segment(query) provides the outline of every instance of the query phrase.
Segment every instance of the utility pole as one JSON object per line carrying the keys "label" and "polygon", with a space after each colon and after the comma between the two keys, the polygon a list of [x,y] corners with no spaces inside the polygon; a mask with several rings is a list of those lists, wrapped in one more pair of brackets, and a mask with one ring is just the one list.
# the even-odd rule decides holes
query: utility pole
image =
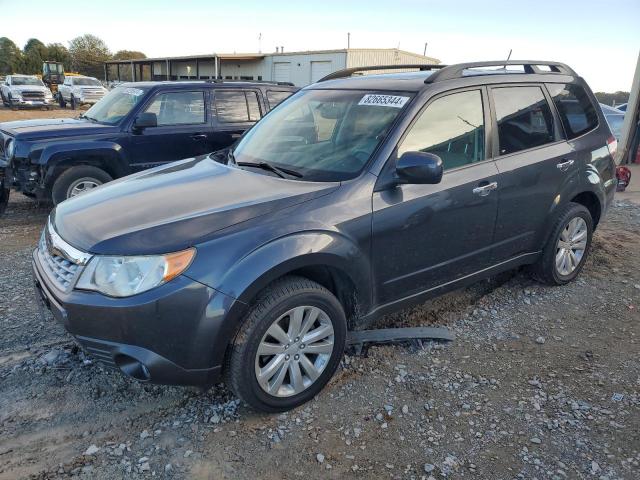
{"label": "utility pole", "polygon": [[347,49],[350,49],[350,32],[348,32],[347,35]]}
{"label": "utility pole", "polygon": [[426,56],[427,46],[428,46],[428,42],[425,42],[424,47],[423,56]]}

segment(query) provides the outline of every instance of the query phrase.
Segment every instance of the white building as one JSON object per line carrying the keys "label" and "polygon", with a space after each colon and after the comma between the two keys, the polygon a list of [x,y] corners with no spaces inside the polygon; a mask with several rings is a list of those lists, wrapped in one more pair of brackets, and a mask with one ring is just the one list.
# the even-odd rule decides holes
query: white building
{"label": "white building", "polygon": [[199,80],[214,79],[239,80],[254,80],[290,82],[298,86],[302,86],[313,83],[328,74],[341,69],[366,66],[402,64],[433,64],[440,63],[437,59],[397,49],[340,49],[334,50],[245,54],[218,54],[181,57],[169,57],[110,61],[105,64],[105,80],[136,81],[159,80]]}

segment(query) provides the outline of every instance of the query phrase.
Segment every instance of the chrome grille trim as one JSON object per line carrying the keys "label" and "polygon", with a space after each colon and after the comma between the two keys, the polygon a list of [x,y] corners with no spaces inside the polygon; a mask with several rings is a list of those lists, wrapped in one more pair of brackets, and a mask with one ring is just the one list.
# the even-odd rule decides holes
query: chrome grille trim
{"label": "chrome grille trim", "polygon": [[91,255],[76,249],[64,241],[54,230],[49,219],[41,236],[37,250],[37,255],[42,269],[55,288],[63,292],[70,292],[73,288],[84,267],[91,257]]}

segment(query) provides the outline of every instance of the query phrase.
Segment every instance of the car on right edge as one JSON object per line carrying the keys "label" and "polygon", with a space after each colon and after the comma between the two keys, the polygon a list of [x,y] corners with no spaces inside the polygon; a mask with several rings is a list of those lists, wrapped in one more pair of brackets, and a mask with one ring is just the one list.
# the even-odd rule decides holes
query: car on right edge
{"label": "car on right edge", "polygon": [[[313,398],[332,377],[342,358],[348,331],[368,326],[381,316],[509,269],[529,265],[537,279],[555,286],[573,281],[585,264],[594,231],[610,206],[616,187],[614,155],[617,144],[594,96],[584,81],[566,64],[543,61],[499,61],[450,65],[398,65],[354,68],[334,73],[283,101],[229,148],[130,175],[58,204],[51,214],[33,257],[35,284],[43,302],[84,350],[101,362],[143,382],[206,386],[223,379],[239,397],[258,410],[273,412],[289,410]],[[358,72],[387,69],[418,69],[414,72],[352,76]]]}

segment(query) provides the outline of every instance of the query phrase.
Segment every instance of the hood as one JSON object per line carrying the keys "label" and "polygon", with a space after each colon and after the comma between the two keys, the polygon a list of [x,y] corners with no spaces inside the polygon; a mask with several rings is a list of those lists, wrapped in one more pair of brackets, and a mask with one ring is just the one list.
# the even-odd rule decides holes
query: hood
{"label": "hood", "polygon": [[78,249],[97,254],[141,255],[173,252],[194,246],[212,237],[216,231],[329,193],[339,187],[339,183],[318,183],[283,179],[220,164],[207,157],[198,157],[132,175],[108,184],[88,193],[65,201],[58,205],[53,215],[54,228],[63,239]]}
{"label": "hood", "polygon": [[100,133],[101,131],[105,131],[117,130],[117,127],[97,123],[82,119],[72,119],[64,118],[62,119],[41,119],[17,121],[0,123],[0,130],[20,139],[26,140],[35,139],[44,139],[50,137],[58,137]]}
{"label": "hood", "polygon": [[51,93],[46,86],[38,85],[11,85],[10,88],[11,92],[18,92],[29,91],[36,92]]}

